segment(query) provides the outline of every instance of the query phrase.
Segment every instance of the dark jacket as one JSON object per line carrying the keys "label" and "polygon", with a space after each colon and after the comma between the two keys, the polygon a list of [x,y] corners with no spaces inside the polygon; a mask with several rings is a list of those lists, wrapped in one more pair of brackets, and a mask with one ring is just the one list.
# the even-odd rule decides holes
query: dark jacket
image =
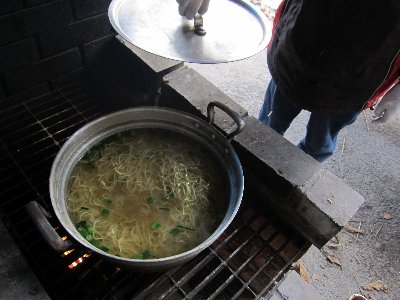
{"label": "dark jacket", "polygon": [[399,53],[400,45],[400,0],[288,0],[285,5],[276,27],[268,52],[268,64],[272,77],[284,94],[305,109],[310,111],[341,112],[359,111],[363,109],[388,76],[391,69]]}

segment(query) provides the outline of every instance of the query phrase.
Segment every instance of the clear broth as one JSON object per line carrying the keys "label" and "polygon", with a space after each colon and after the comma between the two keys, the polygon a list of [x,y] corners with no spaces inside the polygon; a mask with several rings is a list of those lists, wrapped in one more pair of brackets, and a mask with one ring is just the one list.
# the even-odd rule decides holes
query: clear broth
{"label": "clear broth", "polygon": [[195,143],[183,135],[163,129],[135,129],[113,135],[91,148],[76,165],[70,177],[67,200],[69,216],[82,236],[101,250],[116,256],[137,259],[154,259],[176,255],[189,250],[200,244],[212,234],[221,222],[227,210],[230,188],[225,168],[205,146]]}

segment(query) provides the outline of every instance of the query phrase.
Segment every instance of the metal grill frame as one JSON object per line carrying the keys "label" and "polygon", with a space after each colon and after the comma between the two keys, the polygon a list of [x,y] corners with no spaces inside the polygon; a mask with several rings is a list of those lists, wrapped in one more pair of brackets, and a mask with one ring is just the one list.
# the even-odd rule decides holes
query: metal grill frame
{"label": "metal grill frame", "polygon": [[[228,230],[232,230],[223,241],[218,240],[207,250],[203,253],[201,261],[195,263],[194,267],[181,278],[178,281],[173,275],[185,266],[180,266],[161,275],[156,281],[146,288],[140,293],[134,296],[134,299],[153,299],[152,294],[162,286],[163,282],[167,280],[171,282],[171,286],[156,299],[174,299],[177,292],[184,299],[228,299],[219,295],[234,279],[242,285],[234,295],[229,296],[229,299],[259,299],[266,297],[284,275],[291,267],[293,263],[301,257],[311,245],[301,238],[301,244],[294,255],[287,259],[286,263],[260,292],[255,292],[250,286],[252,281],[268,266],[272,263],[273,259],[280,256],[283,249],[292,241],[292,237],[287,238],[274,253],[258,270],[249,280],[243,280],[240,275],[244,268],[266,247],[281,233],[281,228],[285,226],[283,222],[274,214],[260,227],[254,231],[252,235],[244,239],[239,247],[229,255],[228,259],[221,258],[219,252],[231,241],[235,238],[240,231],[249,226],[264,214],[269,215],[268,207],[258,213],[254,213],[252,217],[246,221],[242,219],[240,215],[236,216],[232,224]],[[233,269],[229,266],[229,262],[247,245],[261,233],[266,228],[275,223],[280,224],[280,226],[270,237],[263,241],[263,245],[255,252],[249,256],[239,268]],[[196,276],[211,260],[217,258],[221,263],[215,268],[197,285],[189,293],[184,290],[183,286],[192,278]],[[204,298],[199,294],[224,268],[228,268],[232,274],[208,297]],[[297,239],[300,237],[294,232],[293,237]],[[246,196],[247,201],[252,196]],[[242,295],[247,290],[246,296]]]}
{"label": "metal grill frame", "polygon": [[[253,201],[263,196],[245,193],[242,207],[232,224],[214,244],[188,263],[161,274],[142,274],[122,269],[105,261],[93,254],[76,270],[66,270],[66,266],[88,250],[74,244],[75,251],[69,257],[62,257],[50,248],[36,230],[24,209],[26,203],[33,200],[37,201],[48,210],[52,211],[48,190],[48,179],[53,159],[64,142],[79,128],[91,120],[104,114],[111,112],[112,108],[95,98],[82,79],[65,82],[51,91],[32,98],[23,100],[0,110],[1,149],[0,170],[1,177],[0,182],[4,188],[1,193],[0,211],[2,219],[48,293],[53,299],[69,299],[77,296],[82,299],[146,299],[159,292],[159,299],[170,299],[178,296],[183,299],[201,298],[205,290],[208,294],[207,299],[219,299],[229,286],[234,286],[235,293],[230,299],[248,298],[257,299],[266,296],[269,292],[291,267],[292,263],[304,254],[310,245],[282,220],[277,217],[270,208],[260,208],[251,215],[244,209],[259,205],[263,201]],[[232,268],[232,263],[247,247],[260,238],[267,227],[273,225],[276,230],[272,235],[262,241],[257,250],[250,255],[236,268]],[[255,291],[252,285],[267,267],[272,266],[276,257],[285,262],[261,290]],[[263,249],[275,247],[271,255],[249,279],[243,279],[242,272],[254,262]],[[245,230],[251,228],[252,234],[241,240],[239,245],[224,258],[221,253]],[[282,254],[292,241],[297,241],[297,247],[290,257],[283,258]],[[54,218],[51,222],[61,235],[67,234]],[[274,240],[280,235],[285,235],[285,242],[274,246]],[[198,283],[188,289],[187,285],[199,276],[203,276]],[[207,273],[206,269],[211,262],[218,262],[216,267]],[[215,284],[226,270],[229,276],[222,282]],[[178,279],[177,274],[192,264],[195,264]],[[265,222],[258,228],[257,221],[264,217]],[[210,284],[214,284],[214,290],[206,290]],[[167,288],[162,290],[163,285],[167,282]]]}

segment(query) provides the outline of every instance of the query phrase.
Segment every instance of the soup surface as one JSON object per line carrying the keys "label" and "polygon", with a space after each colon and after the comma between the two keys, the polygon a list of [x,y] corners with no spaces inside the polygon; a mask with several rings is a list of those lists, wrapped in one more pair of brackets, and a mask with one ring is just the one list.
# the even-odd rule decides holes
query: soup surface
{"label": "soup surface", "polygon": [[190,250],[207,239],[220,223],[226,211],[229,197],[229,185],[223,167],[205,147],[188,139],[182,135],[161,129],[136,129],[116,134],[104,140],[90,149],[77,164],[72,172],[69,182],[67,200],[68,212],[79,233],[87,240],[101,250],[117,256],[138,259],[154,259],[171,256]]}

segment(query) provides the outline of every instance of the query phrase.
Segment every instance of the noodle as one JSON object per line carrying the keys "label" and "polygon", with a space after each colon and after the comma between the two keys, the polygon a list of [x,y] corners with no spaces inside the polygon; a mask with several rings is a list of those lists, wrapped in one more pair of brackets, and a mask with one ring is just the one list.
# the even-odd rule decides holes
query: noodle
{"label": "noodle", "polygon": [[159,258],[175,255],[191,249],[205,240],[219,223],[222,211],[212,211],[209,201],[210,194],[221,188],[221,174],[215,175],[219,168],[204,148],[196,149],[179,136],[168,136],[167,131],[142,129],[124,132],[106,139],[89,150],[76,166],[70,178],[67,200],[68,209],[71,219],[77,226],[77,230],[91,243],[102,250],[118,256],[138,259]]}

